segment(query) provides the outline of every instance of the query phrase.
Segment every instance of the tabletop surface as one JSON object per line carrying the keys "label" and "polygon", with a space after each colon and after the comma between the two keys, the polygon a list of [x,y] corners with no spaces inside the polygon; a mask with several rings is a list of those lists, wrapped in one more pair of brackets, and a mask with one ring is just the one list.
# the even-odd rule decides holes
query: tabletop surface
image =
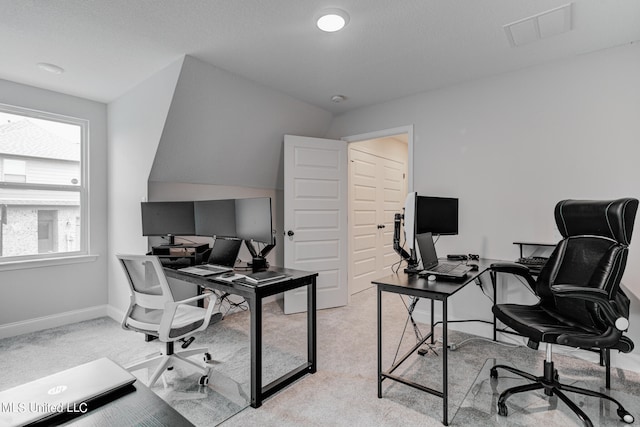
{"label": "tabletop surface", "polygon": [[[410,291],[413,293],[423,293],[426,295],[436,295],[442,297],[447,297],[455,293],[480,276],[487,271],[492,263],[499,262],[499,260],[485,259],[480,259],[476,261],[470,261],[469,264],[474,264],[478,265],[478,270],[469,272],[464,280],[456,281],[437,279],[434,281],[429,281],[426,277],[422,277],[417,274],[408,274],[401,271],[389,275],[372,281],[372,283],[382,287],[383,290],[394,290],[400,292]],[[445,262],[448,260],[441,260]]]}

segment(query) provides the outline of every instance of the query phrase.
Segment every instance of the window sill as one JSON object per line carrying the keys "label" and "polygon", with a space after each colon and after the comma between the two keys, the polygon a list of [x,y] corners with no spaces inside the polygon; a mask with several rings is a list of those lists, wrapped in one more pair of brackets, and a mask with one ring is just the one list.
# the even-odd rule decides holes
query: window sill
{"label": "window sill", "polygon": [[28,260],[4,262],[0,262],[0,271],[27,269],[63,265],[89,262],[93,262],[98,259],[98,255],[79,255],[77,256],[71,256],[55,258]]}

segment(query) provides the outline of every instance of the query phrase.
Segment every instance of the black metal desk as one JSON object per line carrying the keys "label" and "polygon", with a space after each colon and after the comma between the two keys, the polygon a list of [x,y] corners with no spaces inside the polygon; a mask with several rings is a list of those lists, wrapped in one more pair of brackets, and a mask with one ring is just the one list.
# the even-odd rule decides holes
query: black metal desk
{"label": "black metal desk", "polygon": [[[448,322],[447,315],[448,298],[456,293],[483,274],[495,260],[481,259],[472,263],[479,265],[478,271],[469,272],[465,281],[455,282],[438,280],[431,282],[417,275],[409,275],[402,272],[393,274],[371,282],[377,286],[377,292],[378,374],[378,397],[382,398],[382,383],[384,379],[390,379],[442,398],[443,402],[443,424],[448,426]],[[429,333],[385,372],[382,367],[382,292],[388,292],[422,298],[431,299],[431,328]],[[393,373],[400,365],[429,339],[434,343],[434,304],[435,300],[442,301],[442,310],[443,369],[443,384],[442,391],[436,390],[403,378]],[[492,283],[496,278],[491,275]]]}
{"label": "black metal desk", "polygon": [[[250,313],[250,344],[251,360],[250,364],[251,406],[255,408],[260,407],[264,399],[272,395],[308,373],[314,374],[317,369],[317,335],[316,312],[316,281],[317,273],[274,267],[269,269],[287,274],[286,278],[260,285],[244,284],[226,281],[216,276],[203,277],[182,272],[169,268],[164,268],[166,276],[195,284],[202,288],[222,291],[231,294],[242,296],[248,302]],[[263,363],[262,358],[262,305],[264,298],[290,290],[298,288],[307,285],[307,362],[268,384],[263,387],[262,382]],[[239,275],[247,272],[238,270]]]}

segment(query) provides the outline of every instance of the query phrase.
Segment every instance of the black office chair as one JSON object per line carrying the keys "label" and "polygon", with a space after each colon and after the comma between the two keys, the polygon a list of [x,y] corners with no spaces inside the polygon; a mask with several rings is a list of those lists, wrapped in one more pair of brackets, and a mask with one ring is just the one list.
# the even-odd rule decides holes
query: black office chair
{"label": "black office chair", "polygon": [[494,272],[512,273],[524,277],[540,299],[536,305],[494,304],[493,311],[497,318],[507,326],[528,339],[528,346],[536,350],[540,341],[547,344],[543,376],[535,376],[509,366],[497,365],[491,368],[490,374],[493,379],[498,377],[498,369],[503,369],[533,382],[508,389],[501,394],[497,404],[498,414],[504,416],[508,413],[506,401],[512,394],[541,389],[548,396],[557,395],[588,427],[593,425],[585,413],[565,395],[565,391],[596,397],[614,402],[618,406],[617,414],[625,423],[632,423],[634,418],[618,401],[602,393],[560,383],[558,374],[552,360],[552,345],[557,344],[600,351],[614,349],[627,353],[633,350],[633,342],[622,333],[628,329],[629,299],[619,287],[625,267],[638,203],[636,199],[625,198],[611,201],[585,201],[567,200],[559,202],[555,209],[555,220],[563,238],[558,244],[536,280],[532,278],[527,268],[516,263],[497,263],[491,266]]}

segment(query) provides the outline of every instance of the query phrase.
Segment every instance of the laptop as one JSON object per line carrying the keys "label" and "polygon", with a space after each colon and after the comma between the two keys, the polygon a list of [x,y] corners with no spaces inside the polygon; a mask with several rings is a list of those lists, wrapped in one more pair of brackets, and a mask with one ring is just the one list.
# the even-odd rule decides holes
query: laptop
{"label": "laptop", "polygon": [[439,278],[453,280],[460,280],[464,279],[471,268],[461,263],[453,263],[439,262],[435,247],[431,233],[422,233],[416,235],[417,243],[420,252],[423,268],[419,275],[434,275]]}
{"label": "laptop", "polygon": [[132,384],[136,379],[133,375],[108,358],[103,358],[0,392],[0,400],[2,407],[0,414],[0,426],[22,426],[32,424],[48,424],[52,422],[52,418],[64,414],[73,414],[80,415],[89,409],[88,403],[105,396],[117,392]]}
{"label": "laptop", "polygon": [[206,265],[222,266],[231,268],[235,265],[243,240],[237,239],[228,239],[216,238],[213,245],[209,258]]}
{"label": "laptop", "polygon": [[237,239],[228,239],[216,238],[213,245],[211,252],[206,264],[179,269],[179,271],[202,276],[206,276],[219,274],[233,271],[243,240]]}

